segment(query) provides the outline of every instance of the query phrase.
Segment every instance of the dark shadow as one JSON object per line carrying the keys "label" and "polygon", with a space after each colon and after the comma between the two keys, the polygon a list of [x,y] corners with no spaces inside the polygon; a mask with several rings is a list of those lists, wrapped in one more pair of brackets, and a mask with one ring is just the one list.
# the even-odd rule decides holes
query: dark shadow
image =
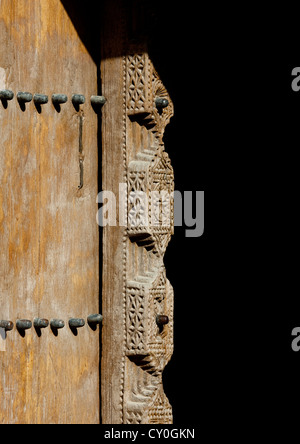
{"label": "dark shadow", "polygon": [[161,334],[163,332],[164,328],[164,326],[162,325],[158,325],[159,334]]}
{"label": "dark shadow", "polygon": [[101,335],[102,329],[102,323],[98,324],[96,323],[92,323],[88,321],[87,322],[87,323],[90,329],[94,331],[98,331],[97,330],[99,324],[99,332]]}
{"label": "dark shadow", "polygon": [[99,20],[101,16],[102,1],[88,0],[83,1],[81,0],[61,0],[61,1],[73,24],[80,38],[97,66],[100,62],[100,29]]}
{"label": "dark shadow", "polygon": [[78,328],[69,326],[70,329],[74,336],[77,336],[78,334]]}
{"label": "dark shadow", "polygon": [[26,334],[26,330],[22,329],[19,329],[17,326],[16,328],[17,330],[20,335],[20,336],[24,338]]}
{"label": "dark shadow", "polygon": [[53,105],[56,111],[59,113],[61,112],[61,107],[59,103],[54,103],[52,102]]}
{"label": "dark shadow", "polygon": [[37,113],[38,112],[40,115],[42,111],[42,108],[40,104],[35,102],[34,103]]}
{"label": "dark shadow", "polygon": [[4,99],[1,99],[2,105],[4,109],[7,109],[8,105],[8,100]]}
{"label": "dark shadow", "polygon": [[23,112],[27,111],[26,110],[26,105],[24,101],[17,100],[20,108],[22,111]]}
{"label": "dark shadow", "polygon": [[79,104],[74,102],[73,100],[72,102],[73,106],[76,111],[79,112],[80,108],[80,105]]}
{"label": "dark shadow", "polygon": [[98,330],[97,329],[97,324],[93,323],[91,323],[88,321],[87,323],[90,328],[94,331]]}
{"label": "dark shadow", "polygon": [[54,328],[51,324],[50,327],[50,328],[52,332],[54,335],[55,336],[57,337],[58,335],[58,331],[59,329],[55,327]]}
{"label": "dark shadow", "polygon": [[39,327],[34,326],[34,328],[38,337],[41,337],[42,332],[41,334],[41,328]]}
{"label": "dark shadow", "polygon": [[92,108],[96,114],[101,115],[101,110],[102,112],[103,105],[92,103],[91,104]]}

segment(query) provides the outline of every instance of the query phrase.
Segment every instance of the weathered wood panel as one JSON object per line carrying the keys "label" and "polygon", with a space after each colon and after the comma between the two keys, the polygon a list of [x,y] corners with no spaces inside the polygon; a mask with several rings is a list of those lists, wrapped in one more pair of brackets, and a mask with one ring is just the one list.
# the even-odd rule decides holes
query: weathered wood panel
{"label": "weathered wood panel", "polygon": [[102,117],[102,184],[103,190],[112,191],[116,197],[117,222],[116,226],[104,226],[103,231],[102,296],[103,332],[101,373],[102,415],[103,424],[122,423],[122,393],[121,383],[123,374],[124,364],[122,357],[124,322],[124,281],[125,277],[123,271],[125,227],[120,226],[119,203],[119,184],[125,181],[124,155],[125,133],[124,108],[124,80],[122,74],[122,68],[123,60],[121,56],[123,39],[122,32],[123,13],[119,2],[105,2],[105,7],[103,12],[101,74],[103,95],[107,98],[107,102],[103,108]]}
{"label": "weathered wood panel", "polygon": [[[61,2],[57,0],[0,0],[0,89],[11,89],[15,94],[15,99],[0,103],[0,319],[9,319],[15,323],[18,318],[32,319],[36,317],[64,319],[66,325],[56,336],[49,327],[42,330],[40,337],[33,327],[22,337],[15,328],[6,334],[5,351],[0,351],[0,423],[99,423],[99,330],[93,331],[87,324],[78,330],[77,336],[72,333],[67,324],[69,317],[85,317],[99,311],[98,266],[98,227],[96,223],[97,167],[97,117],[89,102],[89,97],[97,92],[97,67],[81,40]],[[16,98],[17,91],[48,94],[49,102],[37,109],[32,101],[22,109]],[[68,94],[69,101],[57,111],[51,102],[52,93]],[[79,190],[80,176],[79,159],[80,119],[82,124],[83,187]],[[70,100],[73,93],[85,94],[86,103],[76,110]]]}

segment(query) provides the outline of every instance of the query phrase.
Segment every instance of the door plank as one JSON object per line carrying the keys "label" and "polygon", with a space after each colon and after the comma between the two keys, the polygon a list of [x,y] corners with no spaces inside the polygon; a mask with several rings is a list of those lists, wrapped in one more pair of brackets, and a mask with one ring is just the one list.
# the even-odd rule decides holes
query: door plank
{"label": "door plank", "polygon": [[[0,8],[0,89],[11,89],[16,97],[5,105],[0,102],[0,128],[1,133],[0,154],[0,318],[15,321],[19,318],[32,319],[36,317],[64,319],[66,325],[56,336],[49,327],[42,330],[40,337],[33,327],[22,337],[15,328],[6,334],[5,351],[0,352],[0,388],[1,398],[0,423],[99,423],[99,330],[93,331],[87,324],[79,330],[76,337],[68,327],[68,318],[74,317],[86,318],[90,313],[99,313],[99,243],[96,216],[97,177],[98,173],[97,117],[89,102],[89,97],[97,92],[97,66],[81,40],[68,14],[59,0],[17,1],[1,0]],[[32,101],[22,110],[16,98],[17,91],[48,94],[49,101],[38,110]],[[53,93],[64,93],[70,99],[57,111],[51,102]],[[80,179],[79,159],[80,118],[82,123],[83,188],[79,189]],[[84,94],[87,102],[76,111],[71,101],[72,93]]]}

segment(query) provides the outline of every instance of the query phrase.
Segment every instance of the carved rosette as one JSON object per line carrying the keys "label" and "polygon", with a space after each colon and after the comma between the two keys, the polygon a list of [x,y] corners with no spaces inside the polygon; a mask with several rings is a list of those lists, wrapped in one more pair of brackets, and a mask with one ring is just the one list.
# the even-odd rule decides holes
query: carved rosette
{"label": "carved rosette", "polygon": [[[126,119],[127,199],[127,227],[126,256],[127,260],[125,302],[125,351],[123,413],[123,423],[172,423],[172,408],[163,390],[162,381],[162,373],[173,352],[173,289],[166,277],[166,272],[163,262],[163,256],[174,230],[174,176],[169,157],[164,148],[163,137],[165,128],[173,114],[173,104],[146,51],[141,51],[125,56]],[[168,105],[162,109],[157,109],[155,98],[163,98],[168,100]],[[159,326],[156,321],[157,315],[166,315],[169,321],[166,325]]]}

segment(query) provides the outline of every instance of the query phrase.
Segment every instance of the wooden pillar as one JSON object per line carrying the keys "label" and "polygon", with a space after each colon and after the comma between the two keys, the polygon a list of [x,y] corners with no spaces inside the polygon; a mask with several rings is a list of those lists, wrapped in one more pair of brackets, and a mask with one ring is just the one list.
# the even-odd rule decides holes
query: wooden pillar
{"label": "wooden pillar", "polygon": [[[116,197],[117,209],[116,226],[104,226],[103,231],[103,325],[101,378],[102,406],[102,423],[172,423],[172,409],[162,387],[162,371],[171,357],[173,348],[173,290],[166,276],[163,258],[168,243],[173,232],[173,171],[163,141],[164,130],[173,113],[173,104],[148,54],[146,21],[147,15],[146,2],[124,2],[120,0],[106,1],[103,14],[101,72],[103,93],[107,100],[103,113],[102,139],[103,147],[103,190],[112,191]],[[126,195],[119,193],[120,185],[126,189]],[[166,325],[159,325],[158,319],[169,321]],[[124,207],[124,214],[119,210]]]}

